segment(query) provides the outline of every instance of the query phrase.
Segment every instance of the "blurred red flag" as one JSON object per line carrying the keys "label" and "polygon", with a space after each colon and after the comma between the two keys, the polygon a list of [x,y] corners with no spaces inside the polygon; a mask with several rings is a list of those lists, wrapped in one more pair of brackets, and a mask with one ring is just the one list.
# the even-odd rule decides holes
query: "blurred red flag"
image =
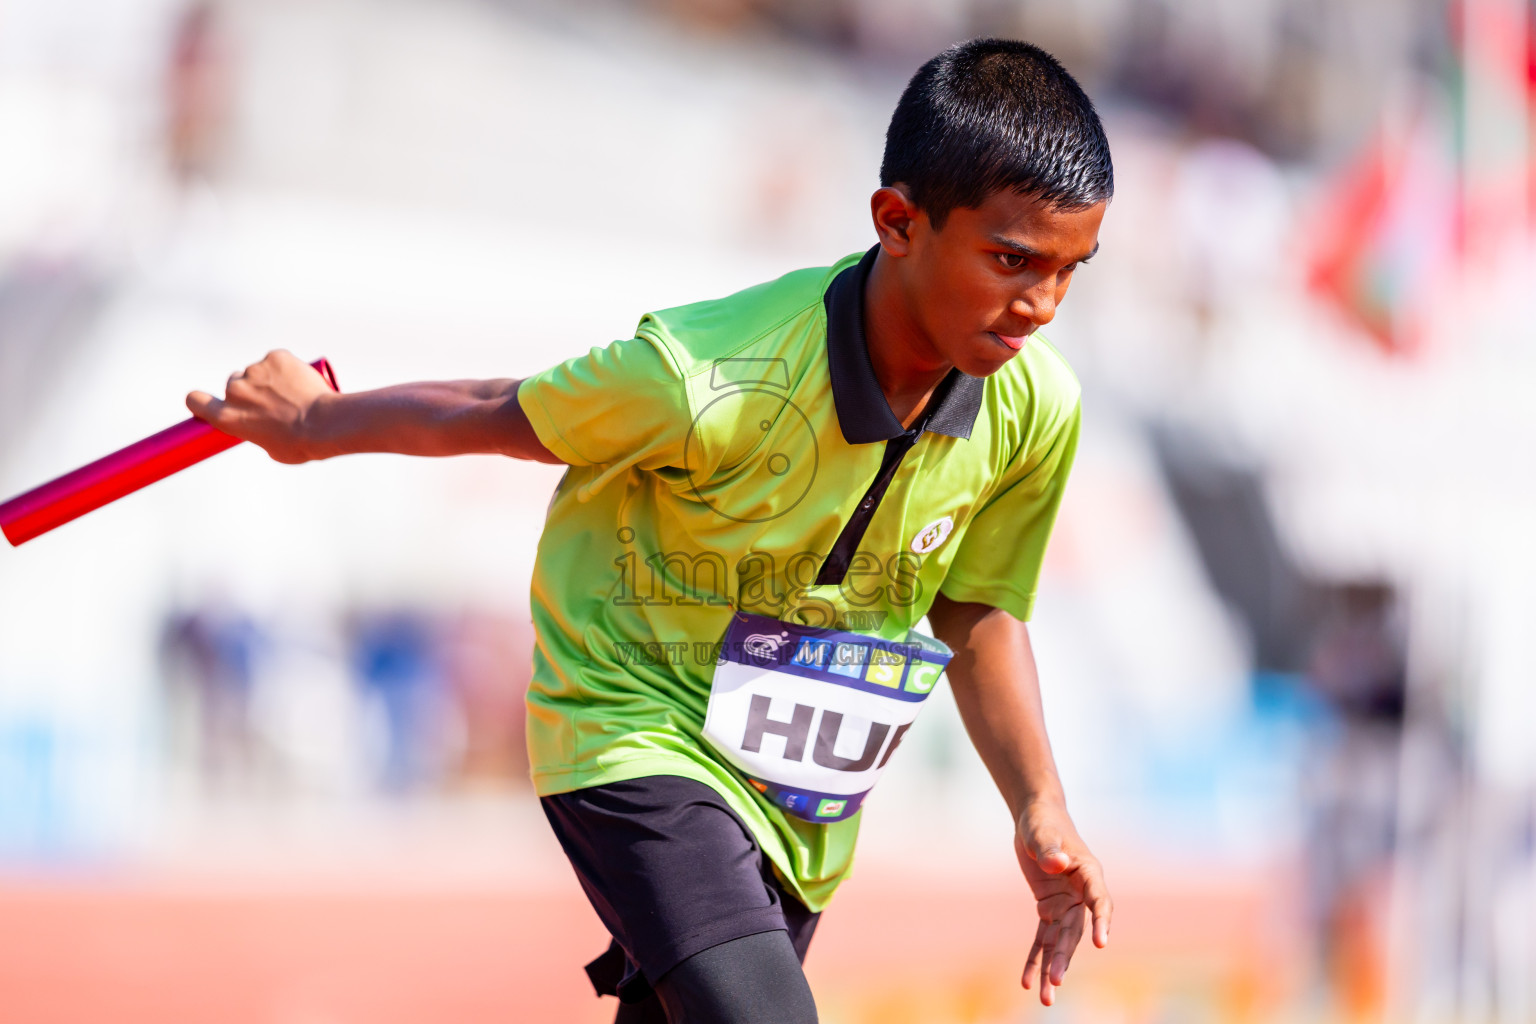
{"label": "blurred red flag", "polygon": [[1339,309],[1386,353],[1400,355],[1417,352],[1470,269],[1492,265],[1529,240],[1536,227],[1536,46],[1536,24],[1524,0],[1461,0],[1449,9],[1451,50],[1448,71],[1440,89],[1422,99],[1406,126],[1381,129],[1358,157],[1326,184],[1306,245],[1309,283],[1314,292]]}
{"label": "blurred red flag", "polygon": [[1432,304],[1444,291],[1444,279],[1455,273],[1460,199],[1449,149],[1437,118],[1425,112],[1405,131],[1381,131],[1354,162],[1343,169],[1325,189],[1318,216],[1307,241],[1309,286],[1338,309],[1388,354],[1409,354],[1421,348],[1433,314]]}

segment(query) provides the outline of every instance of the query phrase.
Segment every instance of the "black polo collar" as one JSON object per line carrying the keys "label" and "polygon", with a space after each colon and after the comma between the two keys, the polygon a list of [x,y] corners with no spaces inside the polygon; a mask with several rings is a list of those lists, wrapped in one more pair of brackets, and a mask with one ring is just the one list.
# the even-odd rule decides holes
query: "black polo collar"
{"label": "black polo collar", "polygon": [[[875,375],[868,352],[863,313],[866,282],[880,247],[876,245],[855,265],[842,271],[828,287],[824,297],[827,320],[827,352],[835,407],[843,435],[850,444],[864,444],[889,440],[906,432],[892,412]],[[968,440],[983,400],[985,380],[952,369],[934,393],[922,424],[924,430]]]}

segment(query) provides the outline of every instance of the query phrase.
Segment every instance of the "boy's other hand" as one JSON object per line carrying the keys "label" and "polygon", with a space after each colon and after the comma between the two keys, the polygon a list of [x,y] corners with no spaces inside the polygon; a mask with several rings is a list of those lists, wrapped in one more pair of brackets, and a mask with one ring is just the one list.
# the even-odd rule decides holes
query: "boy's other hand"
{"label": "boy's other hand", "polygon": [[325,380],[313,368],[288,351],[276,349],[259,362],[229,377],[224,400],[201,391],[192,391],[185,400],[190,412],[224,432],[262,447],[275,461],[294,465],[318,457],[305,431],[306,421],[315,406],[333,394]]}
{"label": "boy's other hand", "polygon": [[1085,930],[1085,917],[1091,914],[1094,944],[1101,948],[1107,945],[1112,906],[1100,864],[1080,838],[1063,805],[1049,799],[1031,804],[1020,816],[1014,841],[1021,869],[1035,897],[1039,919],[1036,934],[1021,978],[1024,989],[1038,985],[1042,1004],[1050,1006]]}

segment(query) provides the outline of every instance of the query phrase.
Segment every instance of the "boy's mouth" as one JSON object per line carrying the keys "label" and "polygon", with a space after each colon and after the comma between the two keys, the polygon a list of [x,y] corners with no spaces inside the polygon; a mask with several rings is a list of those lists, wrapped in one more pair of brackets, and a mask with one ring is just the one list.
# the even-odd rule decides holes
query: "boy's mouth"
{"label": "boy's mouth", "polygon": [[1014,336],[1003,335],[996,332],[989,332],[991,336],[1010,349],[1016,352],[1022,350],[1028,340],[1028,335]]}

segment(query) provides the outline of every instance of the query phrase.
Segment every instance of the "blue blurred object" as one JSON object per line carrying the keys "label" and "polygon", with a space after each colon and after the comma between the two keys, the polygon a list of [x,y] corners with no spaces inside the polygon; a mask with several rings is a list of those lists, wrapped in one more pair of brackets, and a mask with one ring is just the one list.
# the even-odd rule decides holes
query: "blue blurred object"
{"label": "blue blurred object", "polygon": [[430,771],[430,731],[434,723],[434,713],[441,694],[442,675],[437,638],[428,618],[419,612],[397,611],[362,616],[355,622],[353,637],[353,665],[366,697],[377,701],[384,714],[385,743],[379,781],[386,791],[400,794],[426,781]]}
{"label": "blue blurred object", "polygon": [[68,822],[59,782],[60,745],[55,723],[32,713],[0,723],[0,855],[18,859],[49,859],[61,853],[68,844]]}

